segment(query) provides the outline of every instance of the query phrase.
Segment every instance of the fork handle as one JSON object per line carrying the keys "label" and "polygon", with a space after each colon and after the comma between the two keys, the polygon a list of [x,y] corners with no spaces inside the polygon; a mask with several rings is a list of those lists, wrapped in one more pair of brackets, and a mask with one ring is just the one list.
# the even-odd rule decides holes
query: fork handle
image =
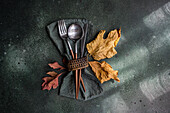
{"label": "fork handle", "polygon": [[74,59],[74,55],[73,50],[70,50],[70,51],[72,55],[73,60]]}
{"label": "fork handle", "polygon": [[67,41],[68,46],[74,60],[74,54],[70,43],[67,38],[66,42]]}
{"label": "fork handle", "polygon": [[70,50],[72,50],[72,48],[70,43],[67,38],[67,42]]}

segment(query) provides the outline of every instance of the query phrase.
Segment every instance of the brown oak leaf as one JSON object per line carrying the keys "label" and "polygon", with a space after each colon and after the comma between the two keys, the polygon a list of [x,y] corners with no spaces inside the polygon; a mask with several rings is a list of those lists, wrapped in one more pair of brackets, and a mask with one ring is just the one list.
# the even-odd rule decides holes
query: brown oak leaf
{"label": "brown oak leaf", "polygon": [[51,68],[56,69],[60,69],[58,70],[66,69],[64,67],[58,64],[58,62],[55,62],[53,63],[48,64]]}
{"label": "brown oak leaf", "polygon": [[100,62],[102,63],[96,61],[93,61],[89,62],[89,63],[93,71],[100,82],[102,83],[111,79],[113,79],[119,82],[120,82],[119,78],[117,77],[118,75],[118,71],[117,70],[113,70],[111,66],[107,63],[104,61]]}
{"label": "brown oak leaf", "polygon": [[53,71],[46,73],[52,76],[48,77],[45,77],[41,79],[45,81],[44,82],[42,85],[42,90],[46,90],[44,89],[50,90],[51,88],[56,89],[58,86],[58,77],[64,73],[61,73],[59,74]]}
{"label": "brown oak leaf", "polygon": [[[46,90],[44,89],[50,90],[51,88],[56,89],[58,86],[58,80],[59,76],[63,74],[65,72],[63,72],[59,74],[54,71],[47,72],[47,74],[51,76],[49,77],[45,77],[41,79],[45,81],[43,82],[42,86],[42,90]],[[58,62],[56,62],[48,64],[51,68],[61,70],[66,69],[64,67],[58,64]]]}
{"label": "brown oak leaf", "polygon": [[95,60],[99,60],[107,58],[110,58],[113,57],[116,53],[117,55],[117,51],[113,48],[115,48],[120,38],[121,34],[121,30],[120,29],[118,30],[116,29],[114,30],[109,33],[107,38],[105,39],[103,39],[104,33],[105,35],[105,30],[101,30],[98,35],[97,38],[86,45],[88,51],[92,56]]}

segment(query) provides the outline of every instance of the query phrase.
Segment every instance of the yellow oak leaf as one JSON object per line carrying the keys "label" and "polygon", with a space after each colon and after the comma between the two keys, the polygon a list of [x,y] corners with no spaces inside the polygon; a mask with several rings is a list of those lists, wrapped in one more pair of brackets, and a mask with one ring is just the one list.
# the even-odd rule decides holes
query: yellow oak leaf
{"label": "yellow oak leaf", "polygon": [[102,83],[111,79],[113,79],[119,82],[120,82],[119,78],[117,77],[118,75],[118,71],[117,70],[113,70],[111,66],[107,63],[104,61],[100,62],[102,63],[96,61],[93,61],[89,62],[89,63],[93,71],[100,82]]}
{"label": "yellow oak leaf", "polygon": [[107,38],[105,39],[103,39],[104,33],[105,35],[105,30],[101,30],[98,35],[97,38],[86,45],[88,51],[92,56],[95,60],[99,60],[107,58],[111,58],[112,57],[116,54],[117,54],[117,50],[116,52],[115,48],[120,38],[121,34],[121,30],[120,29],[118,30],[116,29],[114,30],[109,33]]}

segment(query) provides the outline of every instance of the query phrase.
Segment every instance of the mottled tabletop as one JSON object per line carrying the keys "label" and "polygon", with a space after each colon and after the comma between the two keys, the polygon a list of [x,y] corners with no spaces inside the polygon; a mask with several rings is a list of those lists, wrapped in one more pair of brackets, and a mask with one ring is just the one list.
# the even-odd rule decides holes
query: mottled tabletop
{"label": "mottled tabletop", "polygon": [[[93,0],[22,0],[1,0],[0,3],[0,81],[0,112],[3,113],[169,113],[170,111],[170,39],[170,4],[169,0]],[[106,34],[111,30],[121,27],[122,32],[121,39],[116,49],[118,54],[111,58],[106,60],[114,69],[119,71],[120,84],[113,80],[106,82],[102,85],[104,91],[103,95],[91,100],[85,101],[81,101],[69,98],[59,96],[57,90],[45,91],[41,90],[42,79],[50,69],[47,64],[50,62],[59,61],[63,60],[61,56],[47,34],[46,30],[46,26],[52,22],[64,18],[84,18],[91,21],[93,24],[93,34],[92,39],[96,37],[97,33],[101,30],[107,30]]]}

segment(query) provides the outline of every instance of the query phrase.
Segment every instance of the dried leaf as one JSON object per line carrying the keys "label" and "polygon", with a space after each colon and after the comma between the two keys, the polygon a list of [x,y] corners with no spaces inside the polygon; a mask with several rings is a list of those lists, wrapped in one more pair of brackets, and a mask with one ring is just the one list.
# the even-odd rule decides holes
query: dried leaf
{"label": "dried leaf", "polygon": [[46,73],[52,76],[48,77],[45,77],[41,79],[45,81],[44,82],[42,85],[42,90],[46,90],[44,89],[50,90],[51,88],[56,89],[58,86],[58,77],[64,73],[61,73],[59,74],[53,71]]}
{"label": "dried leaf", "polygon": [[58,64],[58,62],[55,62],[53,63],[48,64],[51,68],[56,69],[60,69],[58,70],[66,69],[64,67]]}
{"label": "dried leaf", "polygon": [[[44,89],[50,90],[51,88],[56,89],[58,86],[58,77],[64,73],[64,72],[59,74],[54,71],[51,71],[46,74],[51,75],[50,77],[45,77],[41,79],[45,81],[44,82],[42,85],[42,90],[46,90]],[[58,62],[56,62],[48,64],[51,68],[61,70],[66,69],[64,67],[58,64]]]}
{"label": "dried leaf", "polygon": [[116,47],[117,44],[120,38],[121,32],[120,28],[119,30],[115,29],[117,30],[114,30],[109,33],[107,38],[105,39],[103,39],[103,38],[105,31],[106,30],[101,30],[98,35],[97,38],[86,45],[88,52],[92,55],[95,60],[99,60],[107,58],[111,58],[112,57],[116,54],[117,54],[117,51],[113,48]]}
{"label": "dried leaf", "polygon": [[111,66],[107,63],[104,61],[100,62],[102,63],[96,61],[93,61],[89,62],[89,63],[93,71],[100,82],[102,83],[111,79],[113,79],[119,82],[120,82],[119,78],[117,77],[118,75],[118,71],[117,70],[113,70]]}

